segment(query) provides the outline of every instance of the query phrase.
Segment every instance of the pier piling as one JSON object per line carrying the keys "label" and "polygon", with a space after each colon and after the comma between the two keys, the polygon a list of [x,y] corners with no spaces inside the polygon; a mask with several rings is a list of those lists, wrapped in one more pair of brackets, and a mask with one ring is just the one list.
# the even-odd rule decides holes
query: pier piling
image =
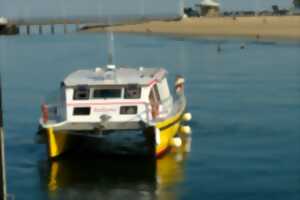
{"label": "pier piling", "polygon": [[30,25],[26,25],[26,34],[29,35],[30,35]]}
{"label": "pier piling", "polygon": [[42,25],[39,25],[39,34],[42,35],[43,33],[43,29]]}
{"label": "pier piling", "polygon": [[68,31],[67,30],[67,26],[64,22],[64,33],[65,35]]}
{"label": "pier piling", "polygon": [[54,35],[55,33],[55,29],[54,24],[52,24],[50,25],[51,29],[51,34]]}
{"label": "pier piling", "polygon": [[4,135],[3,126],[3,122],[2,97],[2,83],[1,74],[0,76],[0,199],[5,200],[7,199],[6,186],[6,181],[5,164],[4,147]]}

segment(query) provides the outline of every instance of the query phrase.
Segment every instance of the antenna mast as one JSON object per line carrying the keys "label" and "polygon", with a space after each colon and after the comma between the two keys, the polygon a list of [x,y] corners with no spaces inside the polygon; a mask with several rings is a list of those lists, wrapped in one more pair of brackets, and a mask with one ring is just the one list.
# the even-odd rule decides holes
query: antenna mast
{"label": "antenna mast", "polygon": [[111,30],[107,33],[109,34],[109,39],[108,43],[109,41],[108,50],[108,64],[110,65],[114,64],[114,36],[112,31]]}
{"label": "antenna mast", "polygon": [[3,126],[3,122],[2,97],[2,85],[1,70],[0,73],[0,199],[6,200],[7,199],[6,186],[6,179],[5,166],[5,162],[4,145],[4,135]]}

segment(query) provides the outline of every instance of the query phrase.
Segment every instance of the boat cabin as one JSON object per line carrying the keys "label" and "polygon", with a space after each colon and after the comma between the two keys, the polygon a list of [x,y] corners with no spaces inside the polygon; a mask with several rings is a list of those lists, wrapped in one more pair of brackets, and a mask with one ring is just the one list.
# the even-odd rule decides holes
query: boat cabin
{"label": "boat cabin", "polygon": [[145,69],[141,67],[139,69],[125,68],[117,68],[112,65],[110,65],[105,68],[98,68],[91,70],[80,70],[76,71],[65,78],[61,85],[60,105],[58,105],[57,111],[63,120],[71,122],[89,122],[93,123],[109,121],[110,122],[135,122],[139,121],[148,122],[167,116],[171,111],[173,103],[173,99],[171,95],[166,77],[167,72],[164,69],[150,68]]}

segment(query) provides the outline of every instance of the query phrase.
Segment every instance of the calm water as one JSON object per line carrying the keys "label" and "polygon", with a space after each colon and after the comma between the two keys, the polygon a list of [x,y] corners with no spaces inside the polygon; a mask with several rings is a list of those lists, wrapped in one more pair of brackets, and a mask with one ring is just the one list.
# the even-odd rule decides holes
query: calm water
{"label": "calm water", "polygon": [[[300,42],[258,43],[252,40],[234,39],[226,39],[222,40],[172,37],[115,35],[115,63],[136,66],[165,66],[170,72],[170,77],[182,73],[187,79],[186,90],[190,111],[193,115],[191,126],[193,131],[191,149],[188,154],[180,150],[173,152],[155,162],[124,157],[118,158],[109,158],[96,155],[78,159],[69,158],[50,163],[47,159],[46,146],[34,143],[38,122],[40,104],[46,95],[56,90],[60,81],[69,73],[77,69],[96,67],[105,64],[107,59],[106,36],[99,34],[79,35],[69,35],[16,37],[0,38],[1,58],[1,66],[4,88],[4,101],[6,141],[8,190],[17,200],[48,199],[205,199],[213,200],[226,199],[247,199],[259,200],[264,199],[281,200],[300,199]],[[219,53],[215,50],[220,43],[223,51]],[[240,51],[240,44],[245,42],[246,48]]]}

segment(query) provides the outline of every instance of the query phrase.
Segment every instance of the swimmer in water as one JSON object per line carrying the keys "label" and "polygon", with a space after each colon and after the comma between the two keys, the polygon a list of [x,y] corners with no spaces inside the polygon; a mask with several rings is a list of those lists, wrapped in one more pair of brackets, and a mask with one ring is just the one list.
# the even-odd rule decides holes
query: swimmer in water
{"label": "swimmer in water", "polygon": [[243,42],[240,46],[240,49],[245,49],[245,44]]}
{"label": "swimmer in water", "polygon": [[217,51],[218,52],[220,53],[222,50],[221,46],[222,45],[218,44]]}

